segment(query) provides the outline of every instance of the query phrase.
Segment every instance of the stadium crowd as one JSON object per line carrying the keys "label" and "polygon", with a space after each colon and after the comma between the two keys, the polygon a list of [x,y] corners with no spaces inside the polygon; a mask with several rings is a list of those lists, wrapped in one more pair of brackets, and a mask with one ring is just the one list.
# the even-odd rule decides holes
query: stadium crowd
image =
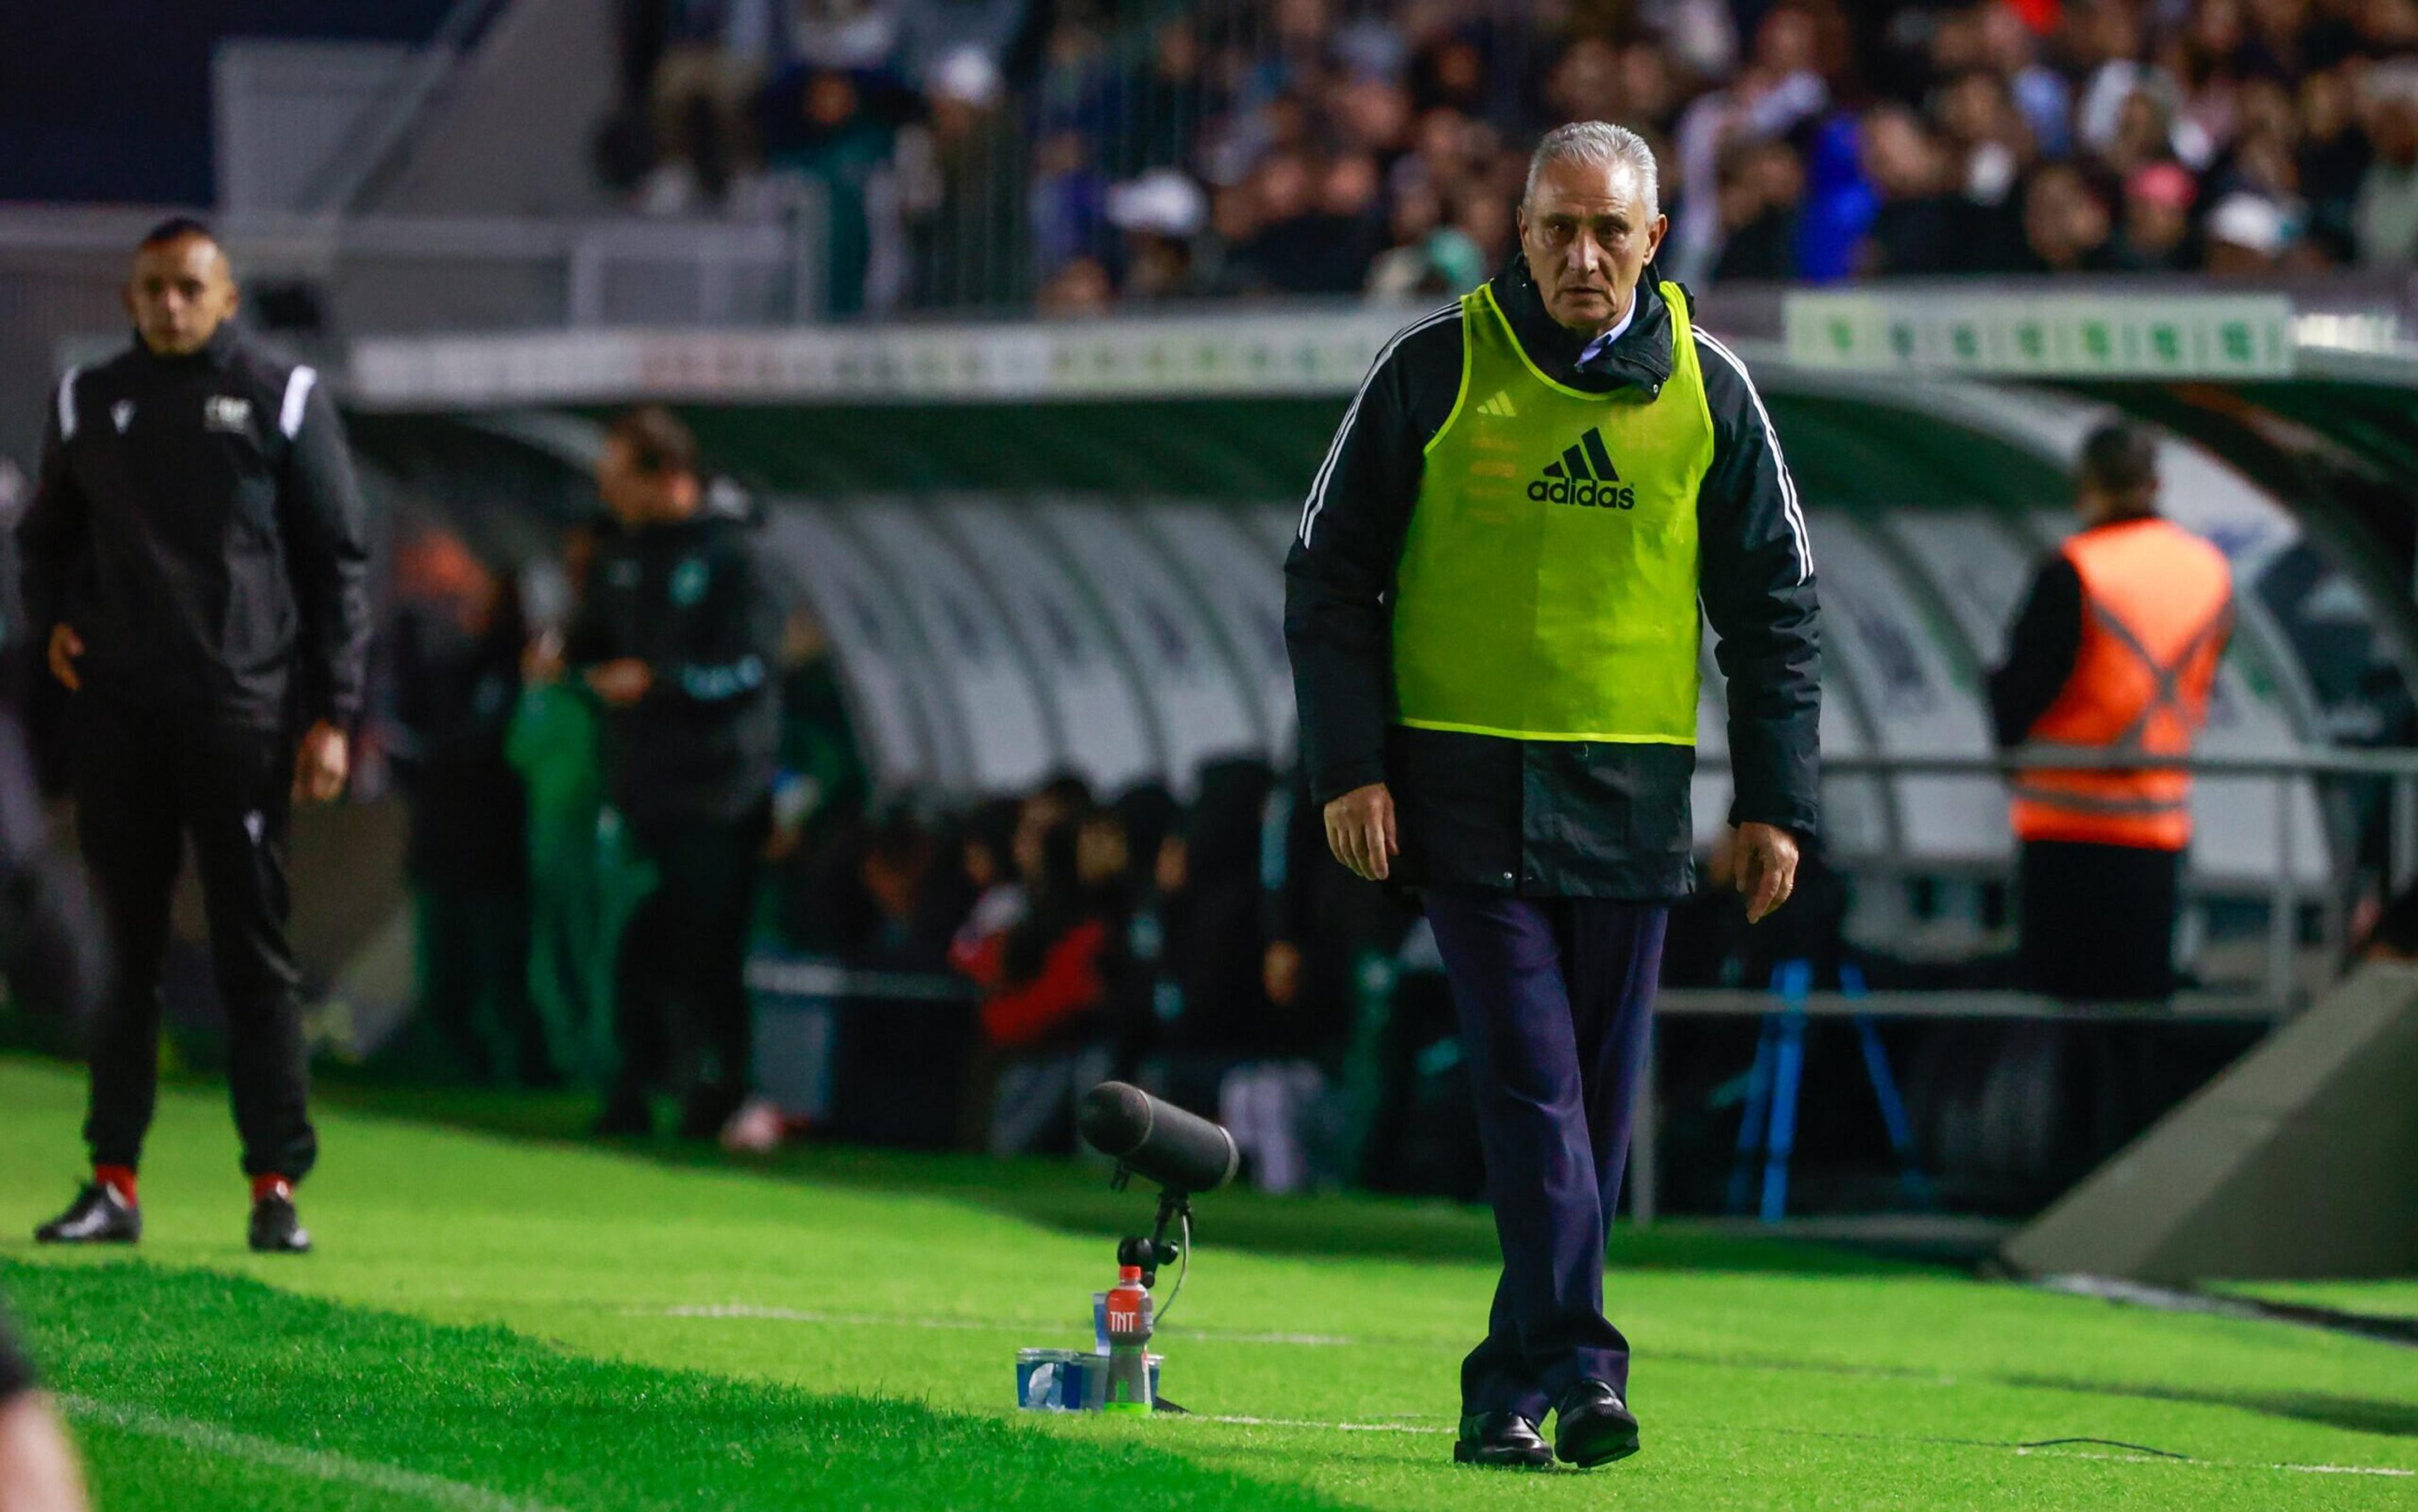
{"label": "stadium crowd", "polygon": [[1598,0],[1545,7],[1470,0],[1354,6],[1348,0],[1247,0],[1174,8],[992,0],[659,0],[636,7],[625,34],[628,94],[606,161],[642,206],[662,212],[786,203],[778,185],[811,180],[834,211],[834,307],[843,311],[1033,299],[1048,313],[1076,314],[1155,300],[1275,294],[1410,296],[1467,288],[1507,253],[1527,143],[1560,120],[1600,116],[1638,128],[1658,148],[1674,231],[1666,267],[1685,282],[2120,270],[2255,273],[2418,261],[2418,0],[2032,0],[1847,4],[1843,0]]}

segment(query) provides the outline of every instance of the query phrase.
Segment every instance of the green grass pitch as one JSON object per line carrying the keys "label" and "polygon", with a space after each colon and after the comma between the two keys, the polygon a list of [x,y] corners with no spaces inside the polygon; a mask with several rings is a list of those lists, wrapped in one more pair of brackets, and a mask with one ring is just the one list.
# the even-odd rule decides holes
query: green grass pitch
{"label": "green grass pitch", "polygon": [[[1491,1240],[1483,1214],[1431,1204],[1218,1194],[1205,1200],[1194,1275],[1163,1336],[1166,1391],[1197,1415],[1140,1422],[1033,1417],[1012,1411],[1014,1351],[1087,1339],[1089,1292],[1111,1275],[1110,1235],[1147,1217],[1146,1197],[1102,1192],[1098,1171],[928,1156],[812,1151],[752,1168],[669,1150],[583,1150],[543,1138],[576,1113],[570,1102],[462,1098],[416,1105],[483,1133],[401,1116],[416,1106],[391,1095],[323,1109],[323,1168],[301,1194],[321,1253],[296,1260],[246,1254],[232,1130],[215,1092],[169,1090],[143,1179],[147,1239],[135,1254],[39,1251],[23,1236],[72,1190],[82,1085],[67,1068],[0,1061],[0,1284],[82,1440],[104,1512],[226,1509],[1050,1508],[2067,1507],[2404,1507],[2418,1505],[2418,1351],[2272,1323],[2151,1313],[1935,1271],[1663,1226],[1615,1239],[1611,1303],[1638,1352],[1631,1397],[1645,1424],[1643,1455],[1598,1472],[1507,1475],[1449,1464],[1456,1365],[1486,1306]],[[2409,1304],[2410,1288],[2331,1290],[2334,1303],[2384,1312]]]}

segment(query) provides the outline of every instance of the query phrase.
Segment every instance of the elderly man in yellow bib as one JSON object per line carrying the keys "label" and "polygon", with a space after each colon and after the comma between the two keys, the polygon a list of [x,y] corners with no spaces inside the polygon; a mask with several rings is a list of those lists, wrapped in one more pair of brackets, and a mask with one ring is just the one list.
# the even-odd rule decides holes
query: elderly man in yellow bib
{"label": "elderly man in yellow bib", "polygon": [[1630,1349],[1603,1309],[1603,1255],[1627,1155],[1636,1073],[1644,1059],[1668,904],[1690,888],[1701,624],[1709,618],[1727,693],[1739,884],[1755,919],[1784,903],[1817,812],[1818,670],[1814,575],[1803,515],[1770,419],[1739,358],[1699,327],[1687,291],[1647,275],[1665,232],[1653,153],[1631,130],[1590,121],[1554,130],[1537,147],[1518,215],[1520,251],[1490,283],[1400,330],[1378,355],[1311,484],[1288,564],[1287,622],[1308,775],[1336,857],[1363,878],[1415,890],[1433,930],[1458,1009],[1505,1264],[1485,1339],[1463,1363],[1458,1461],[1492,1466],[1598,1465],[1636,1452],[1639,1424],[1627,1404]]}

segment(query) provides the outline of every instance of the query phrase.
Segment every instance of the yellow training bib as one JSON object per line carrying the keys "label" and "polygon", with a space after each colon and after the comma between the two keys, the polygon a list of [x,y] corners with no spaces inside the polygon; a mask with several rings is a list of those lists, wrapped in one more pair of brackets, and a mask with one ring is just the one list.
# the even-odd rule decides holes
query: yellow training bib
{"label": "yellow training bib", "polygon": [[1684,296],[1669,283],[1637,297],[1663,298],[1673,322],[1673,374],[1655,398],[1636,386],[1595,395],[1550,380],[1522,350],[1489,286],[1462,298],[1463,374],[1455,406],[1429,447],[1398,573],[1393,623],[1396,720],[1409,725],[1523,739],[1694,744],[1700,648],[1698,491],[1713,459],[1713,431]]}

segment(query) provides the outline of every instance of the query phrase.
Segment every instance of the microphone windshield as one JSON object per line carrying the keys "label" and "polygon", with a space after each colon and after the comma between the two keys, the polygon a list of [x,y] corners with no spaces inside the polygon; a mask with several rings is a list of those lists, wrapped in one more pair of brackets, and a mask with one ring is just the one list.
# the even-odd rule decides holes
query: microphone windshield
{"label": "microphone windshield", "polygon": [[1166,1103],[1129,1084],[1114,1081],[1098,1084],[1082,1098],[1078,1124],[1086,1143],[1137,1173],[1171,1190],[1196,1194],[1214,1190],[1229,1183],[1239,1169],[1239,1153],[1232,1135],[1220,1125]]}

